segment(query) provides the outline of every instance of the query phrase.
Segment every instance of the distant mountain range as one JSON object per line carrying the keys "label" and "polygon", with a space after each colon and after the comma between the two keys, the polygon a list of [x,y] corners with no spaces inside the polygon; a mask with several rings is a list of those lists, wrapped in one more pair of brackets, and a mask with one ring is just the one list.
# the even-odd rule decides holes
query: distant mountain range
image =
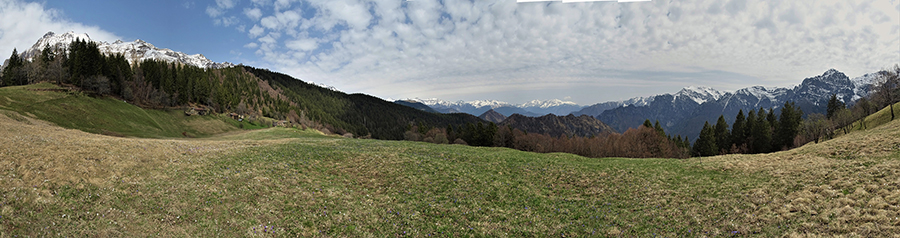
{"label": "distant mountain range", "polygon": [[449,102],[437,99],[413,99],[409,100],[426,105],[441,113],[461,112],[476,115],[485,120],[497,122],[494,113],[507,117],[517,114],[533,117],[537,117],[551,113],[557,115],[592,116],[609,125],[616,131],[623,132],[629,128],[634,128],[642,124],[644,120],[659,121],[667,133],[687,136],[695,140],[704,122],[716,120],[720,115],[724,115],[730,124],[739,110],[766,108],[773,108],[777,110],[787,101],[794,102],[805,114],[814,113],[824,113],[828,98],[834,93],[844,103],[851,104],[862,97],[868,96],[877,73],[872,73],[851,79],[841,72],[834,69],[830,69],[821,75],[804,79],[801,84],[792,88],[767,88],[763,86],[754,86],[740,89],[733,92],[717,90],[709,87],[696,86],[686,87],[673,94],[663,94],[645,97],[637,97],[626,100],[605,102],[587,106],[580,106],[574,103],[560,100],[536,101],[518,105],[494,100],[468,101]]}
{"label": "distant mountain range", "polygon": [[593,116],[608,124],[619,132],[638,126],[646,119],[653,121],[659,120],[663,128],[669,133],[687,136],[692,139],[696,139],[705,121],[714,122],[720,115],[724,115],[730,125],[740,109],[746,111],[751,109],[768,108],[779,110],[785,102],[794,102],[805,114],[825,112],[827,101],[833,93],[842,101],[850,105],[856,100],[869,94],[871,85],[875,79],[876,73],[867,74],[851,80],[844,74],[832,68],[821,75],[804,79],[800,85],[792,88],[767,88],[760,86],[756,86],[740,89],[733,92],[723,92],[710,89],[686,88],[675,94],[664,94],[655,96],[643,105],[628,105],[605,110]]}
{"label": "distant mountain range", "polygon": [[562,115],[566,115],[581,109],[583,107],[571,101],[565,101],[557,99],[545,100],[535,100],[521,104],[514,104],[506,102],[494,100],[461,101],[453,102],[446,101],[434,98],[428,99],[420,99],[419,98],[402,100],[408,102],[412,101],[419,102],[428,106],[441,113],[465,113],[473,115],[480,115],[490,110],[492,110],[506,117],[516,114],[531,116],[540,116],[548,114]]}

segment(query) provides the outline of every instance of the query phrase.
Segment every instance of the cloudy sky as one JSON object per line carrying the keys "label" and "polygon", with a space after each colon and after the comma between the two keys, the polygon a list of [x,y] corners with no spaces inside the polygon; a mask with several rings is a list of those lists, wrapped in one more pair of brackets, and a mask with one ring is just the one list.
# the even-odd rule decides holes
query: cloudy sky
{"label": "cloudy sky", "polygon": [[649,2],[518,3],[514,0],[373,0],[309,0],[121,1],[50,1],[0,0],[0,51],[5,59],[13,48],[28,48],[45,32],[86,31],[93,39],[109,41],[142,39],[157,46],[191,54],[201,53],[213,60],[245,64],[287,73],[303,80],[328,84],[347,92],[361,92],[384,98],[440,98],[449,101],[491,99],[520,103],[536,99],[564,99],[587,105],[599,102],[678,91],[682,87],[694,85],[730,90],[756,85],[789,87],[834,67],[852,78],[900,63],[900,0],[804,0],[782,1],[733,0],[653,0]]}

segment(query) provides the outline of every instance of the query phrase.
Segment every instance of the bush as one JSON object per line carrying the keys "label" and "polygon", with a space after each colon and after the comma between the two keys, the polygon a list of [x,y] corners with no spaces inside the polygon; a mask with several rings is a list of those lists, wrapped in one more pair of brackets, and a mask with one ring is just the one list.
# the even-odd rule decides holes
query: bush
{"label": "bush", "polygon": [[101,95],[108,95],[111,91],[109,81],[107,77],[100,75],[95,75],[87,78],[83,82],[85,90]]}

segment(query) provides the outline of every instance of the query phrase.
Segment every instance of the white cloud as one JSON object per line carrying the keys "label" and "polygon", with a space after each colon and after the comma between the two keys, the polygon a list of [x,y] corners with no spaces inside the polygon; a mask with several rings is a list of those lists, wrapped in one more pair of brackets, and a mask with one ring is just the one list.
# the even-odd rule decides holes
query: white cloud
{"label": "white cloud", "polygon": [[244,12],[245,16],[254,21],[258,21],[262,16],[262,11],[258,8],[248,8],[244,10]]}
{"label": "white cloud", "polygon": [[[207,6],[206,12],[209,16],[214,18],[218,17],[222,15],[227,11],[235,6],[237,2],[237,0],[217,0],[215,1],[216,5],[215,6],[211,5]],[[216,19],[221,21],[223,19]]]}
{"label": "white cloud", "polygon": [[222,15],[223,14],[224,14],[223,10],[212,6],[208,6],[206,10],[206,13],[211,17],[217,17]]}
{"label": "white cloud", "polygon": [[301,39],[297,40],[290,40],[286,42],[286,47],[293,50],[306,51],[310,51],[315,49],[319,46],[318,45],[315,40],[311,39]]}
{"label": "white cloud", "polygon": [[[540,87],[597,87],[594,93],[620,99],[621,90],[605,92],[603,85],[631,85],[649,82],[641,72],[667,72],[692,75],[652,83],[678,88],[694,84],[730,89],[756,84],[782,86],[799,83],[800,79],[821,73],[829,68],[838,68],[852,77],[874,71],[900,61],[900,34],[898,2],[887,0],[821,1],[811,0],[789,1],[729,0],[657,1],[625,4],[612,2],[577,3],[519,3],[502,0],[471,1],[321,0],[298,1],[278,0],[273,3],[254,3],[254,9],[244,10],[244,16],[260,21],[248,31],[258,55],[279,70],[313,81],[327,83],[351,92],[360,91],[386,97],[430,97],[436,94],[460,98],[484,91],[534,90]],[[717,72],[730,78],[710,80],[705,72]],[[748,77],[759,81],[746,82]]]}
{"label": "white cloud", "polygon": [[91,39],[111,42],[122,38],[95,26],[90,26],[69,21],[63,17],[64,13],[55,9],[48,9],[41,3],[29,3],[18,0],[0,0],[0,59],[8,58],[14,47],[20,52],[29,48],[46,33],[50,31],[61,33],[70,31],[74,31],[78,33],[88,33]]}
{"label": "white cloud", "polygon": [[258,25],[254,25],[249,31],[249,35],[251,38],[255,38],[261,35],[265,32],[265,29],[261,27]]}
{"label": "white cloud", "polygon": [[217,6],[218,7],[222,9],[230,9],[234,7],[236,3],[236,0],[217,0],[215,1]]}

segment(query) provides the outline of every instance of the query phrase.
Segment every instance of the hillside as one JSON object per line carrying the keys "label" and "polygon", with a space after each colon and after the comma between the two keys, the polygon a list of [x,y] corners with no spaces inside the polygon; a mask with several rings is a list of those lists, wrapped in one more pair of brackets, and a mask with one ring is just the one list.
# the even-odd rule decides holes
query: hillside
{"label": "hillside", "polygon": [[436,113],[440,113],[426,105],[419,102],[407,100],[395,100],[394,103],[410,107],[421,110],[427,112]]}
{"label": "hillside", "polygon": [[361,94],[347,94],[304,82],[287,75],[267,70],[244,66],[245,70],[271,85],[273,89],[285,96],[286,100],[293,102],[304,114],[303,116],[318,122],[328,124],[356,135],[363,136],[371,135],[375,139],[401,140],[408,124],[420,122],[430,126],[442,128],[448,125],[459,127],[469,123],[477,123],[483,120],[471,115],[462,113],[443,114],[428,112],[387,101],[372,96]]}
{"label": "hillside", "polygon": [[142,236],[356,236],[552,236],[782,236],[787,235],[878,236],[900,232],[892,218],[900,214],[900,156],[900,120],[794,150],[763,155],[735,155],[674,160],[662,159],[593,159],[565,154],[537,154],[506,149],[391,141],[346,139],[293,129],[274,128],[200,139],[141,139],[109,137],[61,128],[26,116],[9,119],[10,110],[0,114],[0,144],[9,145],[0,149],[0,192],[3,205],[0,232],[1,236]]}
{"label": "hillside", "polygon": [[484,113],[479,116],[477,116],[483,120],[495,123],[499,123],[505,120],[507,117],[491,109]]}
{"label": "hillside", "polygon": [[[216,116],[185,116],[183,110],[154,110],[144,109],[122,101],[110,98],[94,98],[75,92],[69,92],[65,89],[50,83],[37,84],[24,86],[0,87],[0,109],[7,117],[20,118],[26,116],[48,121],[60,126],[92,133],[119,136],[154,138],[175,137],[200,137],[240,130],[238,122],[224,117]],[[243,122],[243,127],[249,128],[258,126]]]}
{"label": "hillside", "polygon": [[501,122],[499,126],[507,126],[527,132],[547,134],[553,137],[558,137],[562,135],[571,136],[589,137],[615,133],[613,129],[601,121],[587,115],[575,116],[571,114],[567,116],[557,116],[550,114],[539,117],[529,117],[518,114],[514,114]]}

